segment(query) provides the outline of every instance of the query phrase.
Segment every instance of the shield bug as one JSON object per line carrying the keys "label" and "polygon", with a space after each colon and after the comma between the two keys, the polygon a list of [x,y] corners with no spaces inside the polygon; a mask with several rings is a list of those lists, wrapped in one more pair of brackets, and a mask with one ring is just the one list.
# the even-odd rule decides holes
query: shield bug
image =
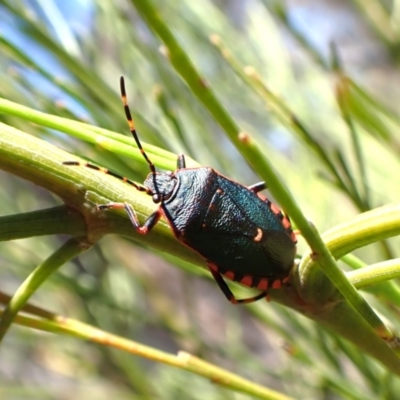
{"label": "shield bug", "polygon": [[[98,205],[98,210],[115,209],[125,209],[135,230],[142,235],[148,234],[161,218],[165,218],[177,239],[182,243],[198,253],[204,258],[213,277],[228,300],[233,303],[249,303],[266,297],[269,288],[279,288],[287,281],[294,262],[296,247],[296,239],[289,218],[282,213],[279,208],[259,192],[266,188],[264,181],[247,187],[227,178],[209,167],[187,168],[184,155],[178,155],[177,168],[174,172],[156,172],[156,168],[142,147],[133,122],[127,101],[123,76],[120,82],[125,113],[133,137],[140,151],[150,168],[150,172],[143,185],[139,185],[117,174],[89,163],[67,161],[62,164],[73,166],[81,165],[110,174],[115,177],[121,179],[135,188],[148,194],[159,207],[141,225],[133,207],[127,203],[111,203]],[[236,299],[226,283],[223,277],[250,287],[262,290],[257,296],[244,299]]]}

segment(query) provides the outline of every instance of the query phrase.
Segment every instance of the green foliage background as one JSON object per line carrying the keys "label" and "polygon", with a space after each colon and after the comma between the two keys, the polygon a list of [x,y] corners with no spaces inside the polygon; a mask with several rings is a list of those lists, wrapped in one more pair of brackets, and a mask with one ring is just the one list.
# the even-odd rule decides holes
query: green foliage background
{"label": "green foliage background", "polygon": [[[375,207],[398,202],[399,135],[398,96],[398,51],[400,38],[395,27],[396,14],[376,1],[374,14],[354,0],[351,13],[367,32],[381,59],[374,73],[354,68],[350,51],[342,62],[340,42],[321,53],[291,22],[291,8],[280,1],[237,2],[236,12],[228,2],[154,1],[96,1],[91,28],[82,35],[71,20],[64,19],[52,1],[34,4],[0,1],[3,23],[11,21],[32,45],[22,47],[0,31],[0,97],[46,113],[84,122],[129,135],[118,91],[118,76],[124,75],[136,125],[144,141],[174,154],[185,153],[200,165],[208,165],[247,185],[260,180],[198,96],[182,79],[181,59],[173,59],[146,16],[146,4],[153,4],[161,21],[167,25],[208,86],[239,127],[257,141],[306,216],[321,233]],[[67,263],[35,293],[30,303],[172,354],[181,349],[277,392],[259,398],[279,398],[278,392],[298,399],[348,398],[353,399],[395,398],[400,388],[397,376],[353,345],[292,310],[275,303],[236,307],[228,303],[205,271],[191,264],[194,260],[176,250],[166,241],[163,247],[155,242],[169,231],[164,223],[154,237],[150,252],[141,240],[107,235],[89,251]],[[52,398],[185,399],[243,399],[252,396],[225,389],[197,374],[138,357],[127,352],[68,336],[51,334],[13,325],[0,346],[0,392],[4,398]],[[2,122],[142,183],[148,170],[143,160],[120,155],[124,150],[118,144],[90,143],[81,132],[74,138],[2,110]],[[1,242],[0,247],[0,289],[11,296],[30,272],[67,240],[65,234]],[[55,195],[8,172],[1,174],[1,215],[15,215],[63,204]],[[399,271],[398,238],[359,249],[339,267],[346,269],[354,268],[359,260],[368,265],[387,259],[394,260],[394,277]],[[398,332],[397,295],[390,299],[384,291],[363,295],[389,326]],[[158,167],[173,168],[174,156],[152,149]],[[308,254],[306,242],[299,238],[299,255]],[[99,180],[104,178],[87,171],[74,172]],[[3,219],[2,240],[11,239]],[[251,160],[255,171],[261,174],[259,160]],[[248,296],[248,291],[235,286],[234,291]],[[322,289],[314,286],[313,297],[321,295]],[[395,282],[390,293],[398,293]]]}

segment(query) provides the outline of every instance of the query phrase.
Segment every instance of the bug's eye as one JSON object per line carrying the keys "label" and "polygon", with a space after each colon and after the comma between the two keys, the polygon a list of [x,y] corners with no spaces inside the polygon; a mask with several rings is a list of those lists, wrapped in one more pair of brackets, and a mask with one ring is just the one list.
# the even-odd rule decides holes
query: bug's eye
{"label": "bug's eye", "polygon": [[154,203],[159,203],[161,200],[161,196],[160,196],[157,194],[153,194],[152,198]]}

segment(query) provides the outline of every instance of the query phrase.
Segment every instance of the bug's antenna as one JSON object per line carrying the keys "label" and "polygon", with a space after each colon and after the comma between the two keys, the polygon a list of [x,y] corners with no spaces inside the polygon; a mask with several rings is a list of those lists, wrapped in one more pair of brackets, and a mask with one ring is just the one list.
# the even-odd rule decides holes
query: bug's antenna
{"label": "bug's antenna", "polygon": [[155,174],[156,170],[154,165],[147,155],[143,148],[136,131],[127,100],[126,92],[125,87],[124,78],[125,77],[121,76],[120,81],[120,88],[124,109],[131,133],[141,153],[148,164],[152,173]]}
{"label": "bug's antenna", "polygon": [[126,92],[125,87],[124,78],[125,77],[121,76],[120,81],[120,86],[121,96],[127,120],[129,125],[130,131],[141,153],[148,164],[150,168],[153,178],[154,187],[156,191],[157,200],[163,202],[163,196],[160,196],[156,178],[156,171],[155,166],[148,156],[143,148],[136,131],[132,116],[130,110],[127,100]]}

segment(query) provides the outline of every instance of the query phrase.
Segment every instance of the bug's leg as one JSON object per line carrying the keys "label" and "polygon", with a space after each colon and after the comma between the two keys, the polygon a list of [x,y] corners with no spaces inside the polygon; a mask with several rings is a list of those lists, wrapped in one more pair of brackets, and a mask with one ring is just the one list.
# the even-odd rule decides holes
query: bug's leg
{"label": "bug's leg", "polygon": [[221,274],[213,269],[214,268],[208,267],[218,285],[225,296],[232,304],[248,304],[267,297],[267,291],[262,292],[256,296],[250,298],[244,299],[236,299],[235,297],[224,280]]}
{"label": "bug's leg", "polygon": [[111,203],[100,205],[97,206],[98,210],[113,209],[124,209],[128,215],[131,222],[137,232],[145,236],[158,222],[162,215],[160,209],[157,210],[150,215],[142,225],[141,225],[133,208],[130,204],[126,203],[115,203],[111,202]]}
{"label": "bug's leg", "polygon": [[186,168],[186,163],[184,154],[180,154],[178,155],[177,164],[177,168],[179,169]]}
{"label": "bug's leg", "polygon": [[266,186],[265,182],[258,182],[248,187],[248,189],[254,192],[255,193],[257,193],[261,191],[266,189],[267,188],[267,184]]}

